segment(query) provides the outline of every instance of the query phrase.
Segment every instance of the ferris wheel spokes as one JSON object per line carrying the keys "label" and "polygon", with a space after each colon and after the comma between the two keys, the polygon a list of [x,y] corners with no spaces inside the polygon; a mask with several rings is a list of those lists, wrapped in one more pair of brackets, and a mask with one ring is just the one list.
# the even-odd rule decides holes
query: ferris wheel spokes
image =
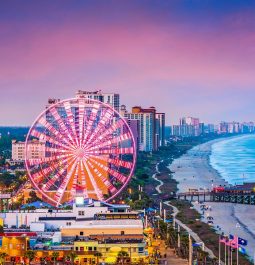
{"label": "ferris wheel spokes", "polygon": [[57,123],[57,125],[61,131],[60,133],[64,136],[66,135],[69,139],[71,144],[74,145],[75,143],[74,139],[70,133],[69,132],[68,128],[67,128],[63,119],[64,118],[61,118],[58,112],[55,107],[49,109],[49,113],[53,116],[54,119]]}
{"label": "ferris wheel spokes", "polygon": [[[110,106],[98,101],[85,98],[76,98],[74,99],[60,101],[49,107],[39,116],[30,129],[26,140],[26,166],[30,179],[35,187],[48,202],[57,206],[68,201],[74,200],[76,194],[85,198],[92,198],[98,200],[108,201],[117,195],[127,184],[133,173],[136,156],[136,151],[134,139],[132,133],[125,120]],[[29,142],[35,139],[44,142],[44,148],[45,156],[37,160],[29,158],[27,154],[30,151]]]}

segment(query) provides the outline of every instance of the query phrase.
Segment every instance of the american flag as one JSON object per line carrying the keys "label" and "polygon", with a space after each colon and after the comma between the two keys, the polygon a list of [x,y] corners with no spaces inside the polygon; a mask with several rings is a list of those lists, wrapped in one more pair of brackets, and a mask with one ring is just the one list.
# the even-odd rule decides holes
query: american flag
{"label": "american flag", "polygon": [[[248,244],[248,241],[240,237],[238,237],[238,245],[245,246],[249,245]],[[236,237],[230,234],[229,238],[230,236],[230,239],[234,239]]]}

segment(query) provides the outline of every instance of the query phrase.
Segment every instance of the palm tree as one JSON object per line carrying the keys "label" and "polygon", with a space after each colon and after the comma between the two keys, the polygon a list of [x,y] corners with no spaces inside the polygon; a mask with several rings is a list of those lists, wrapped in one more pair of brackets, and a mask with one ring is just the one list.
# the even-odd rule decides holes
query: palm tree
{"label": "palm tree", "polygon": [[121,264],[123,265],[124,264],[124,260],[129,256],[128,252],[121,250],[120,252],[119,250],[118,257],[121,261]]}
{"label": "palm tree", "polygon": [[101,252],[97,252],[95,253],[94,254],[94,255],[97,259],[97,264],[99,264],[99,257],[100,259],[102,257],[102,253]]}
{"label": "palm tree", "polygon": [[8,255],[8,254],[4,252],[0,252],[0,263],[1,265],[4,264],[5,260]]}
{"label": "palm tree", "polygon": [[74,252],[72,252],[67,256],[70,258],[71,262],[72,265],[74,265],[74,261],[77,256],[78,255]]}
{"label": "palm tree", "polygon": [[36,257],[36,253],[32,250],[27,250],[29,251],[26,251],[24,256],[27,258],[28,258],[29,262],[29,264],[30,264],[32,260]]}
{"label": "palm tree", "polygon": [[54,265],[56,264],[56,260],[57,260],[59,256],[59,252],[54,252],[53,251],[52,256],[54,263]]}

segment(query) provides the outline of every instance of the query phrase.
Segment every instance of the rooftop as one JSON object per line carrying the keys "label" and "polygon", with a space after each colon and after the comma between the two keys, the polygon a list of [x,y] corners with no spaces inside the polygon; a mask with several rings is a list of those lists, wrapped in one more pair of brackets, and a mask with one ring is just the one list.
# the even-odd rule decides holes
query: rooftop
{"label": "rooftop", "polygon": [[138,219],[116,219],[112,220],[96,220],[86,221],[82,221],[81,224],[76,224],[71,226],[65,227],[62,228],[65,229],[76,229],[95,228],[113,228],[117,227],[122,228],[132,228],[130,227],[137,228],[142,228],[143,226],[142,220]]}

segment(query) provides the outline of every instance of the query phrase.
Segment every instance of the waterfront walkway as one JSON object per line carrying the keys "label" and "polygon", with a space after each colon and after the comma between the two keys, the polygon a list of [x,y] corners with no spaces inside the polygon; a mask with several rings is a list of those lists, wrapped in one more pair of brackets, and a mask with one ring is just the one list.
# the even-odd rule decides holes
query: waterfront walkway
{"label": "waterfront walkway", "polygon": [[[179,211],[175,206],[171,205],[169,201],[163,203],[166,205],[169,206],[173,209],[173,217],[174,223],[178,225],[188,232],[191,237],[193,238],[196,243],[201,243],[202,241],[199,236],[188,227],[180,221],[181,220],[176,219],[176,215],[177,215]],[[160,194],[162,193],[161,188],[162,184],[163,185],[162,181],[158,179],[156,174],[154,174],[153,177],[155,180],[159,182],[159,183],[156,187],[157,192]],[[212,258],[216,258],[216,257],[210,249],[205,246],[205,251],[208,252],[209,256]],[[183,260],[174,256],[169,253],[169,259],[166,260],[170,262],[170,257],[174,257],[181,262],[185,262]],[[188,264],[188,260],[187,263],[167,263],[170,264]],[[158,169],[158,164],[156,165],[156,169],[157,173],[160,173]]]}
{"label": "waterfront walkway", "polygon": [[159,259],[159,263],[161,264],[168,265],[188,265],[188,261],[184,259],[177,257],[174,251],[174,249],[166,248],[165,243],[162,239],[159,250],[161,254],[162,258]]}

